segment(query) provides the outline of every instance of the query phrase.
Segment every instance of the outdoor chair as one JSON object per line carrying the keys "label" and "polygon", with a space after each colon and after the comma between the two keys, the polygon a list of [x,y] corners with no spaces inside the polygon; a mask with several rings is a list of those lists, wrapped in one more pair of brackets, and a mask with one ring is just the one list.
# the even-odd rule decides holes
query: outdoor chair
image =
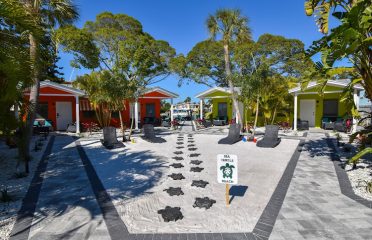
{"label": "outdoor chair", "polygon": [[36,134],[42,134],[46,136],[48,135],[52,127],[52,124],[47,120],[43,119],[41,120],[35,120],[33,126],[33,133]]}
{"label": "outdoor chair", "polygon": [[103,130],[103,139],[101,139],[101,141],[102,145],[108,149],[111,149],[118,148],[126,146],[121,142],[117,140],[116,129],[115,127],[104,127]]}
{"label": "outdoor chair", "polygon": [[280,126],[274,125],[266,125],[265,128],[265,134],[262,140],[258,141],[256,145],[258,146],[256,147],[269,148],[273,148],[277,146],[281,141],[282,140],[278,137],[279,127]]}
{"label": "outdoor chair", "polygon": [[241,126],[240,124],[235,124],[235,123],[230,125],[228,135],[227,137],[219,140],[218,143],[219,144],[229,144],[231,145],[241,140],[242,138],[240,134]]}
{"label": "outdoor chair", "polygon": [[202,119],[201,122],[204,127],[207,128],[212,126],[212,122],[210,121],[208,121],[204,119]]}
{"label": "outdoor chair", "polygon": [[223,126],[227,124],[228,120],[227,116],[218,116],[217,118],[213,119],[213,125],[218,126]]}
{"label": "outdoor chair", "polygon": [[337,118],[336,122],[334,124],[334,130],[341,132],[347,132],[349,128],[348,126],[350,126],[351,120],[349,119]]}
{"label": "outdoor chair", "polygon": [[303,120],[299,119],[297,121],[297,129],[300,130],[309,130],[309,122],[307,120]]}

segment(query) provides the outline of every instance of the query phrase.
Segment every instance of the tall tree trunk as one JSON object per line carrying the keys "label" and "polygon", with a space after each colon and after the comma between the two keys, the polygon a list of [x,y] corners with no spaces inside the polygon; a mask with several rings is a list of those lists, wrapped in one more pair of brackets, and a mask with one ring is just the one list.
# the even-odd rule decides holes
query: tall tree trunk
{"label": "tall tree trunk", "polygon": [[132,133],[133,129],[134,121],[134,118],[135,120],[134,115],[131,120],[130,130],[128,139],[130,142]]}
{"label": "tall tree trunk", "polygon": [[230,91],[231,91],[233,104],[235,111],[238,117],[238,120],[242,129],[243,126],[243,123],[242,118],[239,107],[236,94],[234,90],[234,86],[233,84],[231,70],[230,61],[229,48],[228,44],[224,44],[224,52],[225,68],[226,76]]}
{"label": "tall tree trunk", "polygon": [[123,137],[122,138],[122,142],[126,142],[125,132],[125,128],[121,113],[121,111],[119,111],[119,116],[121,128],[122,133]]}
{"label": "tall tree trunk", "polygon": [[36,38],[31,34],[29,35],[30,51],[30,59],[32,66],[32,85],[30,89],[30,93],[29,104],[30,104],[29,109],[27,116],[25,128],[21,132],[20,141],[22,141],[21,146],[19,149],[19,156],[22,161],[24,161],[25,167],[25,172],[29,173],[30,148],[33,130],[33,125],[35,118],[38,105],[40,84],[40,68],[38,62],[38,44]]}
{"label": "tall tree trunk", "polygon": [[276,119],[277,109],[277,104],[274,109],[274,110],[272,118],[271,125],[275,124],[274,123],[275,117]]}
{"label": "tall tree trunk", "polygon": [[257,97],[256,111],[254,124],[253,129],[253,137],[255,134],[255,132],[258,120],[259,108],[259,97]]}

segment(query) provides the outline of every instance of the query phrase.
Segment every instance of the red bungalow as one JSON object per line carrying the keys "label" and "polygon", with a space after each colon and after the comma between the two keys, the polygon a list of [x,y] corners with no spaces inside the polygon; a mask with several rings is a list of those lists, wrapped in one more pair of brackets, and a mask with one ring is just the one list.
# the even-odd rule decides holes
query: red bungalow
{"label": "red bungalow", "polygon": [[[42,81],[40,87],[39,107],[36,119],[49,119],[54,129],[61,131],[67,130],[68,125],[76,122],[76,132],[80,133],[80,123],[87,123],[96,122],[94,109],[92,108],[88,98],[84,91],[74,88],[70,85],[57,83],[49,81]],[[135,128],[138,129],[140,122],[154,122],[154,119],[160,119],[160,109],[161,105],[160,101],[164,99],[170,99],[177,98],[178,95],[159,87],[153,87],[155,88],[150,88],[139,98],[137,102],[126,102],[126,110],[120,112],[126,125],[129,126],[131,119],[134,114],[135,124]],[[119,128],[120,124],[118,112],[112,114],[111,124]],[[29,98],[29,92],[25,92],[25,96]]]}

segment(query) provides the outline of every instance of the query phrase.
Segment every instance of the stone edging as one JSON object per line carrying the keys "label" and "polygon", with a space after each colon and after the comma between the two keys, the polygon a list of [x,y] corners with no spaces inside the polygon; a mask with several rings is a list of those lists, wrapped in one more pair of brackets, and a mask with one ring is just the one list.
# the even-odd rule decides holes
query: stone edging
{"label": "stone edging", "polygon": [[332,161],[334,165],[335,171],[336,172],[340,188],[342,194],[359,203],[369,208],[372,208],[372,201],[363,198],[355,194],[347,174],[341,165],[341,161],[336,148],[333,142],[328,133],[326,133],[326,140],[328,147],[332,149],[331,156],[330,156]]}
{"label": "stone edging", "polygon": [[55,137],[56,136],[52,135],[45,150],[34,174],[27,192],[24,198],[23,197],[22,205],[20,209],[17,214],[17,218],[13,228],[10,235],[10,240],[21,240],[28,239],[30,230],[32,223],[34,214],[37,204],[44,177],[42,175],[46,170],[48,162],[49,156],[51,153]]}

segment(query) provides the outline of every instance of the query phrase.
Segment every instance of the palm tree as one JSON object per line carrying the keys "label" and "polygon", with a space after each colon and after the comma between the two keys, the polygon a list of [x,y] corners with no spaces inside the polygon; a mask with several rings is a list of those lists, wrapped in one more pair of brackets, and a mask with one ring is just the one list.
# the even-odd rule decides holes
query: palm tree
{"label": "palm tree", "polygon": [[241,42],[251,40],[251,31],[247,24],[248,24],[248,18],[241,15],[240,10],[221,9],[217,11],[214,15],[209,16],[206,23],[212,39],[216,39],[219,34],[222,39],[224,50],[225,70],[226,78],[229,88],[231,92],[232,96],[233,105],[238,117],[239,122],[242,126],[242,117],[239,108],[236,93],[234,89],[234,85],[232,77],[232,73],[230,59],[230,48],[233,42]]}
{"label": "palm tree", "polygon": [[[24,0],[23,2],[25,10],[26,10],[36,24],[44,29],[45,33],[50,35],[54,27],[70,24],[78,18],[78,14],[76,6],[72,2],[71,0]],[[33,110],[28,114],[26,128],[23,133],[23,137],[25,142],[25,149],[20,149],[19,155],[25,162],[26,173],[28,173],[29,149],[32,134],[33,124],[35,117],[38,103],[41,73],[42,67],[40,63],[41,57],[40,53],[42,48],[46,43],[39,39],[31,31],[29,35],[30,53],[30,59],[32,66],[32,75],[31,73],[32,86],[30,89],[30,97],[29,101],[31,106],[33,106]]]}

